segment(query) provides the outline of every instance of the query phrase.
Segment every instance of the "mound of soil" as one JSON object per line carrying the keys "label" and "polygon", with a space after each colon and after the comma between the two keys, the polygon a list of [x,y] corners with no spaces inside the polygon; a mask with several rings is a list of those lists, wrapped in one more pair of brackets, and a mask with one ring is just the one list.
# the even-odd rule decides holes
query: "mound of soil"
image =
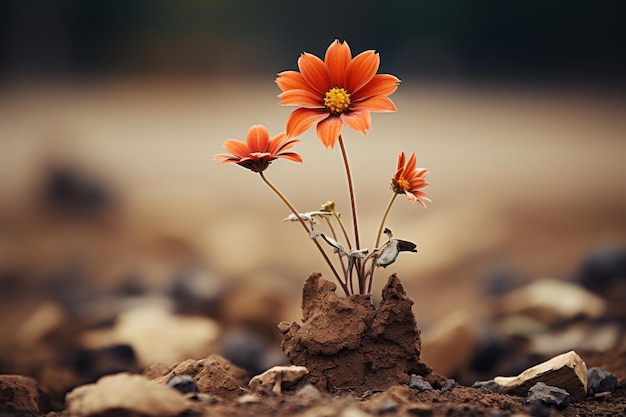
{"label": "mound of soil", "polygon": [[303,290],[302,308],[303,312],[302,324],[295,322],[278,324],[283,336],[281,348],[293,364],[305,366],[309,371],[306,381],[323,390],[349,389],[359,393],[375,390],[383,390],[397,384],[408,384],[410,375],[414,374],[436,379],[427,365],[419,361],[421,345],[420,334],[412,309],[413,302],[407,295],[400,281],[395,274],[390,277],[382,293],[382,303],[375,309],[370,295],[355,294],[349,297],[340,297],[335,293],[336,285],[321,278],[321,274],[314,273],[306,280]]}

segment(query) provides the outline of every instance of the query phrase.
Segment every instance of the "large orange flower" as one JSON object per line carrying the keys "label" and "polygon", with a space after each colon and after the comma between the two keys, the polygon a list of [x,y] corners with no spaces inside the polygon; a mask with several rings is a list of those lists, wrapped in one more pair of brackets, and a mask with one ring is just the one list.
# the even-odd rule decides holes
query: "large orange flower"
{"label": "large orange flower", "polygon": [[212,159],[224,158],[219,164],[223,164],[231,162],[235,163],[254,172],[263,172],[274,159],[283,158],[296,162],[302,162],[301,156],[294,152],[285,152],[299,142],[299,140],[289,139],[285,133],[281,133],[270,140],[268,130],[262,125],[254,125],[249,130],[247,134],[247,142],[231,139],[226,140],[222,146],[232,154],[218,154],[213,156]]}
{"label": "large orange flower", "polygon": [[417,202],[425,208],[427,207],[423,200],[431,202],[428,196],[423,192],[419,190],[430,184],[424,179],[428,173],[428,169],[420,168],[416,168],[416,154],[412,153],[407,163],[405,153],[401,152],[398,157],[397,170],[395,175],[391,182],[391,188],[395,194],[406,194],[408,200],[412,202]]}
{"label": "large orange flower", "polygon": [[290,137],[298,136],[317,123],[317,136],[326,147],[333,147],[342,131],[344,125],[365,134],[371,125],[371,112],[394,112],[398,109],[387,96],[395,92],[400,81],[397,77],[387,74],[377,74],[380,62],[379,55],[372,50],[365,51],[353,58],[347,42],[342,43],[336,40],[327,49],[324,61],[312,54],[303,53],[298,60],[299,71],[286,71],[279,73],[276,82],[283,92],[279,96],[281,105],[300,106],[289,115],[286,126],[286,134]]}

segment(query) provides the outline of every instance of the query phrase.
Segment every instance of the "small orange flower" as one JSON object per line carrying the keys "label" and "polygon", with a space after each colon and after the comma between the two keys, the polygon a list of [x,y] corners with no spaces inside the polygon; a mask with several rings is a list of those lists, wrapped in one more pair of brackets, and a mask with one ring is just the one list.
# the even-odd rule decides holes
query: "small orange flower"
{"label": "small orange flower", "polygon": [[324,61],[310,53],[303,53],[298,60],[299,71],[286,71],[279,73],[276,82],[283,92],[279,96],[281,105],[292,105],[300,106],[289,115],[286,126],[286,134],[290,137],[298,136],[317,123],[317,136],[326,147],[333,147],[342,131],[344,125],[365,134],[371,125],[371,112],[397,112],[395,104],[387,97],[396,91],[400,80],[395,76],[388,74],[377,74],[380,62],[379,55],[372,50],[365,51],[353,58],[347,42],[342,43],[336,40],[327,49]]}
{"label": "small orange flower", "polygon": [[283,132],[270,140],[268,130],[262,125],[254,125],[249,130],[247,134],[247,143],[233,139],[226,140],[222,146],[232,154],[218,154],[213,156],[212,159],[225,158],[219,163],[222,164],[232,162],[258,173],[263,172],[274,159],[283,158],[296,162],[302,162],[301,156],[294,152],[284,152],[293,147],[300,140],[289,139]]}
{"label": "small orange flower", "polygon": [[428,173],[428,169],[420,168],[416,168],[416,154],[412,153],[407,163],[405,153],[401,152],[398,157],[397,170],[394,178],[392,178],[390,186],[394,193],[399,194],[406,194],[408,200],[412,202],[417,202],[426,208],[426,204],[421,200],[431,201],[427,195],[419,190],[430,184],[424,179]]}

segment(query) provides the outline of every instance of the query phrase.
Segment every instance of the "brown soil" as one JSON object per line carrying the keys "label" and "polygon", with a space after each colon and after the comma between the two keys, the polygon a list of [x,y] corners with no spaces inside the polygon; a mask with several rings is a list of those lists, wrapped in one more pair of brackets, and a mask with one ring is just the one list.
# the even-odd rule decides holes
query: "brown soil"
{"label": "brown soil", "polygon": [[[335,293],[336,285],[321,278],[321,274],[312,274],[303,286],[303,322],[282,323],[278,326],[283,336],[282,347],[292,363],[307,366],[311,372],[296,385],[285,386],[281,394],[266,391],[255,393],[246,385],[251,376],[219,355],[214,355],[202,360],[189,360],[168,366],[157,364],[143,371],[144,377],[159,384],[167,384],[174,376],[185,375],[197,380],[198,393],[175,397],[169,411],[161,406],[147,407],[142,403],[154,393],[147,393],[149,385],[132,385],[145,392],[133,392],[137,399],[137,409],[116,408],[94,413],[82,413],[90,406],[64,410],[63,395],[85,382],[78,374],[57,368],[36,372],[39,378],[11,377],[0,380],[0,416],[91,416],[95,417],[132,416],[275,416],[359,416],[382,415],[443,417],[448,416],[621,416],[626,415],[626,347],[603,352],[579,352],[589,368],[595,366],[608,370],[618,377],[617,392],[590,396],[579,402],[574,401],[559,411],[555,407],[529,408],[524,397],[495,393],[485,388],[470,388],[433,373],[429,366],[420,361],[420,332],[411,309],[413,302],[406,294],[398,278],[392,274],[383,290],[381,304],[375,308],[369,296],[359,295],[340,297]],[[420,375],[432,384],[433,389],[422,391],[408,386],[410,374]],[[84,387],[67,395],[67,399],[87,398]],[[86,402],[98,403],[91,396]]]}
{"label": "brown soil", "polygon": [[431,369],[419,361],[421,348],[420,333],[411,309],[413,302],[407,295],[398,278],[393,274],[382,291],[382,303],[375,309],[370,295],[355,295],[345,298],[340,297],[335,293],[336,287],[334,283],[321,279],[321,274],[312,274],[304,284],[302,308],[303,316],[302,325],[295,321],[290,324],[283,322],[279,326],[283,334],[282,349],[293,364],[304,366],[311,371],[305,380],[323,390],[349,389],[359,393],[375,390],[385,389],[398,384],[408,384],[410,375],[431,376]]}

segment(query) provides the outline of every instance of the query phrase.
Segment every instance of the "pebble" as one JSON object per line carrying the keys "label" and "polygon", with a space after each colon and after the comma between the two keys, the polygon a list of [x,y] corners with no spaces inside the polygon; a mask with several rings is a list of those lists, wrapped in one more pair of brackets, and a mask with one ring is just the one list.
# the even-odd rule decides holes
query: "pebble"
{"label": "pebble", "polygon": [[441,385],[441,391],[443,392],[450,391],[459,385],[458,384],[454,379],[453,379],[446,379]]}
{"label": "pebble", "polygon": [[582,316],[593,319],[604,317],[608,307],[606,301],[601,297],[576,284],[553,279],[539,279],[526,286],[510,292],[499,298],[499,311],[505,315],[520,315],[533,318],[547,325],[554,325],[566,322]]}
{"label": "pebble", "polygon": [[414,374],[410,374],[409,388],[415,389],[419,391],[422,391],[433,390],[433,389],[432,385],[421,376]]}
{"label": "pebble", "polygon": [[166,385],[175,389],[184,394],[192,392],[198,392],[198,386],[196,380],[189,376],[185,375],[176,376],[171,379]]}
{"label": "pebble", "polygon": [[617,377],[613,374],[603,369],[597,367],[593,367],[588,370],[587,374],[587,378],[588,382],[587,391],[588,395],[593,395],[606,392],[614,393],[617,387]]}
{"label": "pebble", "polygon": [[283,384],[290,385],[294,385],[309,373],[308,368],[301,366],[292,365],[290,366],[276,366],[271,368],[263,373],[252,378],[249,383],[250,389],[257,392],[261,392],[268,394],[270,391],[277,394],[281,394],[283,386]]}
{"label": "pebble", "polygon": [[119,415],[137,415],[159,417],[174,417],[186,412],[190,404],[181,393],[168,387],[149,380],[141,376],[121,373],[103,377],[94,384],[83,385],[76,388],[67,394],[66,398],[68,414],[74,417],[110,416]]}
{"label": "pebble", "polygon": [[475,382],[472,386],[472,388],[485,388],[495,393],[499,393],[500,388],[498,384],[492,379],[493,380],[483,381],[479,381]]}
{"label": "pebble", "polygon": [[542,382],[539,382],[531,387],[528,393],[526,403],[530,405],[537,403],[542,403],[546,405],[555,407],[559,410],[563,410],[569,404],[570,394],[563,389],[557,387],[549,386]]}

